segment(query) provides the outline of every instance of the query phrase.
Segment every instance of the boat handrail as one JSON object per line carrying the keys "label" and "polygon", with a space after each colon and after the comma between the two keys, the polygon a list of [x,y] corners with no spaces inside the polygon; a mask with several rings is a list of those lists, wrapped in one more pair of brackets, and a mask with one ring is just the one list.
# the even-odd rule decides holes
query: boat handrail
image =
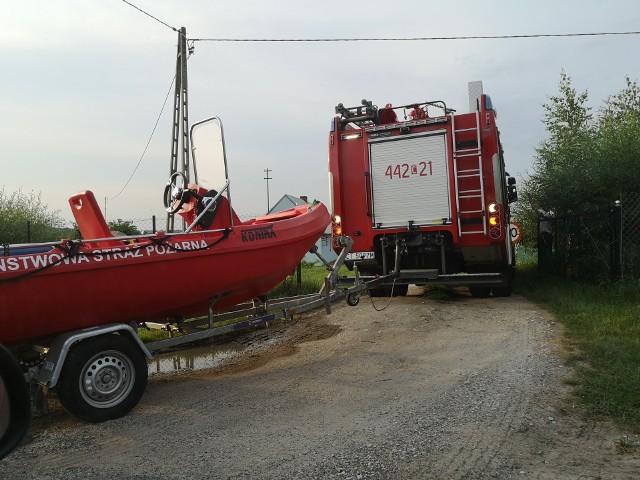
{"label": "boat handrail", "polygon": [[[221,196],[229,187],[230,181],[227,179],[224,186],[213,198],[203,210],[195,219],[189,227],[185,231],[184,233],[190,233],[193,228],[197,225],[200,220],[212,207],[216,205],[216,202]],[[231,208],[229,207],[229,208],[231,212]]]}
{"label": "boat handrail", "polygon": [[[104,241],[125,241],[143,239],[151,241],[153,240],[181,235],[184,235],[189,232],[174,232],[168,233],[161,231],[151,234],[146,234],[90,239],[68,239],[83,244]],[[52,247],[59,247],[66,239],[61,240],[52,242],[31,243],[13,244],[0,244],[0,256],[12,256],[20,253],[15,252],[5,255],[4,250],[18,249],[23,248]],[[229,228],[215,229],[198,231],[197,234],[214,233],[225,233]],[[119,247],[114,245],[113,247],[101,247],[100,251],[107,251]],[[33,252],[25,253],[31,255]],[[123,246],[127,246],[125,243]]]}

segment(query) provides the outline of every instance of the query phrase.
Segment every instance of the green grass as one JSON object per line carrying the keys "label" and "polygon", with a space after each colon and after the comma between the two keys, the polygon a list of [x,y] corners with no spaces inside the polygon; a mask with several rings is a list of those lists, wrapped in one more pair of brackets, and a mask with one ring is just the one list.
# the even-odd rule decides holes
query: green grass
{"label": "green grass", "polygon": [[[297,274],[295,271],[289,276],[279,285],[268,294],[270,298],[276,298],[316,293],[318,293],[324,282],[329,272],[325,267],[303,262],[302,267],[302,282],[298,285],[297,278]],[[348,269],[343,266],[339,273],[344,276],[349,274]]]}
{"label": "green grass", "polygon": [[575,388],[575,393],[588,412],[596,416],[611,418],[620,425],[635,432],[640,432],[640,291],[637,283],[631,282],[602,285],[591,285],[552,276],[539,274],[534,259],[520,263],[515,282],[515,289],[550,310],[565,327],[565,343],[567,347],[567,362],[576,369],[577,377],[571,381]]}

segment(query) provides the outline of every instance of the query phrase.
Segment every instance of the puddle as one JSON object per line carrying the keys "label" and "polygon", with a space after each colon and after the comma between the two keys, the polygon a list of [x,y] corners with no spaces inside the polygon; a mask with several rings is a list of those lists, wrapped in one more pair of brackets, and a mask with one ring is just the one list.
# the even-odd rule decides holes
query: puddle
{"label": "puddle", "polygon": [[192,348],[188,350],[162,353],[158,354],[154,359],[148,360],[149,372],[150,375],[180,371],[191,370],[200,370],[213,368],[219,366],[226,360],[234,357],[246,349],[244,346],[232,343],[231,344],[206,346]]}

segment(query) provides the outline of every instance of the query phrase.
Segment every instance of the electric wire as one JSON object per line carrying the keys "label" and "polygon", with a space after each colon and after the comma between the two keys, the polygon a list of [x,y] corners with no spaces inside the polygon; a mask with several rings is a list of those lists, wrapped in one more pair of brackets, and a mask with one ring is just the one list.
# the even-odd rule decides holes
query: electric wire
{"label": "electric wire", "polygon": [[139,11],[145,15],[153,19],[163,25],[177,32],[179,30],[165,22],[152,15],[126,0],[121,0],[125,3]]}
{"label": "electric wire", "polygon": [[113,200],[122,194],[132,179],[140,165],[146,153],[158,126],[174,84],[177,76],[174,76],[157,119],[154,126],[150,136],[144,149],[140,157],[136,166],[125,184],[119,192],[114,196],[109,198],[109,200]]}
{"label": "electric wire", "polygon": [[[640,31],[625,31],[623,32],[595,32],[544,34],[488,35],[439,36],[427,37],[372,37],[350,38],[198,38],[190,39],[191,42],[245,42],[266,43],[270,42],[277,43],[318,42],[396,42],[423,41],[466,40],[507,39],[546,38],[577,37],[610,36],[639,35]],[[179,30],[142,9],[127,0],[121,0],[125,3],[170,29],[177,32]]]}
{"label": "electric wire", "polygon": [[602,32],[580,33],[540,34],[496,35],[437,36],[431,37],[380,37],[346,38],[235,38],[195,38],[189,39],[193,42],[246,42],[265,43],[272,42],[276,43],[317,42],[394,42],[427,41],[464,40],[510,39],[541,38],[576,37],[605,36],[638,35],[640,31],[627,31],[625,32]]}
{"label": "electric wire", "polygon": [[[150,136],[144,149],[140,157],[136,166],[125,184],[118,194],[117,193],[114,197],[110,197],[109,200],[113,200],[117,198],[126,188],[135,174],[145,155],[157,128],[162,115],[167,103],[169,96],[173,88],[174,84],[176,80],[175,74],[168,90],[162,107],[155,124]],[[192,41],[190,46],[188,46],[188,51],[187,60],[189,60],[193,54],[195,49],[193,42]]]}

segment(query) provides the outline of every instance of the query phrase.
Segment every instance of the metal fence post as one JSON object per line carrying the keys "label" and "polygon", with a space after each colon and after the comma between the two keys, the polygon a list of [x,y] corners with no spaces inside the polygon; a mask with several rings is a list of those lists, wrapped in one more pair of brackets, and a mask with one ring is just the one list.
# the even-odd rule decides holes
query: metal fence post
{"label": "metal fence post", "polygon": [[612,231],[611,254],[611,271],[610,273],[612,278],[617,279],[621,278],[623,274],[622,269],[622,204],[620,200],[616,200],[612,212]]}
{"label": "metal fence post", "polygon": [[152,217],[152,227],[153,233],[156,233],[156,217],[154,214]]}

